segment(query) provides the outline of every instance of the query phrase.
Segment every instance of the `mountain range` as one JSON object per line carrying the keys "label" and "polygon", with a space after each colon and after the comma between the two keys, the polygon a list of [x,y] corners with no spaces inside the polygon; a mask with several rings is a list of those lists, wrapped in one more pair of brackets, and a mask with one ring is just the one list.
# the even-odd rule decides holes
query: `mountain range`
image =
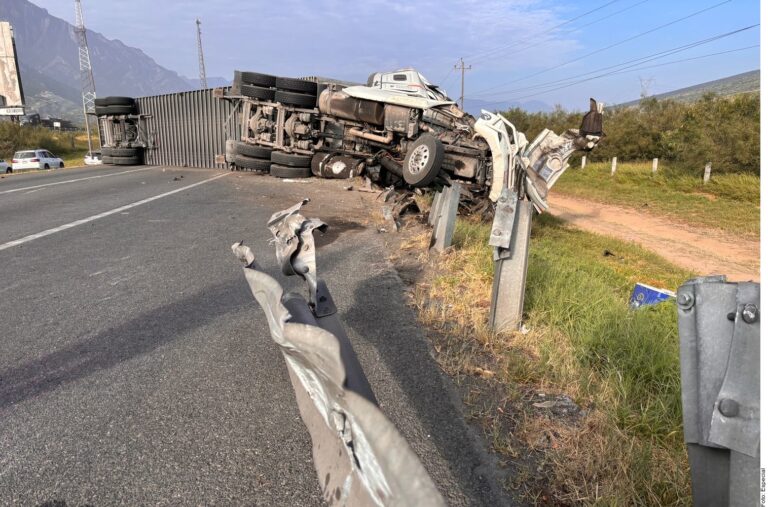
{"label": "mountain range", "polygon": [[[9,21],[14,29],[19,65],[28,111],[72,120],[82,124],[82,108],[78,48],[73,25],[50,14],[45,10],[26,0],[0,0],[0,20]],[[127,46],[122,41],[109,39],[97,32],[87,30],[87,39],[96,88],[98,96],[120,95],[132,97],[186,91],[199,88],[199,81],[182,76],[161,66],[141,50]],[[222,86],[229,83],[222,78],[208,78],[209,86]]]}

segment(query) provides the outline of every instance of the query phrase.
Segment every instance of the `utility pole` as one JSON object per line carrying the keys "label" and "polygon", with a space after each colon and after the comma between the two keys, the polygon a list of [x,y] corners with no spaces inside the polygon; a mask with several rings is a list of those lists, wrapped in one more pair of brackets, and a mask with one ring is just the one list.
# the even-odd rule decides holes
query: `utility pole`
{"label": "utility pole", "polygon": [[[79,62],[81,85],[83,108],[88,144],[89,155],[94,147],[92,147],[90,123],[90,116],[95,113],[95,105],[96,93],[89,52],[82,8],[80,0],[75,0],[75,13],[76,15],[75,32],[78,42]],[[97,123],[97,133],[98,131],[98,121]]]}
{"label": "utility pole", "polygon": [[455,64],[454,68],[461,71],[461,94],[460,99],[461,109],[464,110],[464,95],[465,71],[473,69],[471,65],[467,66],[466,67],[462,56],[460,59],[460,66]]}
{"label": "utility pole", "polygon": [[198,17],[196,20],[197,30],[197,39],[199,62],[199,71],[200,77],[201,89],[208,89],[205,65],[202,43],[201,34],[201,22]]}

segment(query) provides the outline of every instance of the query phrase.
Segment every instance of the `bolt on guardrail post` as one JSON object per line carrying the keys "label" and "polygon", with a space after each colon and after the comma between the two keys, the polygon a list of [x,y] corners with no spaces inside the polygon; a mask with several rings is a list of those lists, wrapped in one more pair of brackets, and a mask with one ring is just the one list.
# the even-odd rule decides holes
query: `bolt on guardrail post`
{"label": "bolt on guardrail post", "polygon": [[516,331],[520,329],[522,321],[528,262],[528,256],[533,209],[533,203],[519,199],[517,194],[505,188],[499,198],[489,243],[494,249],[494,276],[491,305],[490,326],[495,332]]}
{"label": "bolt on guardrail post", "polygon": [[611,174],[612,178],[615,174],[617,169],[617,157],[613,157],[612,159],[611,170]]}
{"label": "bolt on guardrail post", "polygon": [[451,245],[456,223],[460,196],[460,187],[458,183],[452,182],[451,186],[443,188],[440,193],[440,197],[434,223],[433,233],[430,244],[430,248],[439,252],[446,251]]}
{"label": "bolt on guardrail post", "polygon": [[720,506],[742,507],[758,505],[760,496],[760,462],[759,457],[760,427],[760,285],[752,282],[728,283],[723,275],[693,279],[679,288],[677,296],[684,437],[688,450],[694,506]]}

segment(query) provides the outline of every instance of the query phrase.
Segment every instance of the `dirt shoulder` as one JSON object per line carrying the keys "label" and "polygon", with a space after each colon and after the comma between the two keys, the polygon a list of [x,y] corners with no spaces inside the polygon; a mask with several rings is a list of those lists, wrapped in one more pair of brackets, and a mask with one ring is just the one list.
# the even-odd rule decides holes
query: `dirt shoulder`
{"label": "dirt shoulder", "polygon": [[760,273],[759,259],[760,255],[760,239],[747,239],[721,231],[674,223],[665,218],[624,207],[594,202],[553,193],[548,198],[550,206],[549,213],[567,221],[579,228],[595,233],[607,235],[639,244],[673,263],[702,275],[713,274],[726,274],[729,280],[738,281],[752,280],[759,281]]}

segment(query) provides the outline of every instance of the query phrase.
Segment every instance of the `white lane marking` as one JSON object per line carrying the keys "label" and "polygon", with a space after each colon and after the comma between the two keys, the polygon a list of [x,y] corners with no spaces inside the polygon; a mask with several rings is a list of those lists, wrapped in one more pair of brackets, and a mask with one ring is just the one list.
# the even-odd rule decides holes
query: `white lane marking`
{"label": "white lane marking", "polygon": [[77,182],[86,180],[102,178],[124,174],[125,174],[153,169],[155,167],[145,167],[143,168],[130,170],[107,174],[92,176],[69,180],[37,185],[0,191],[0,195],[10,193],[41,188],[51,186],[64,184]]}
{"label": "white lane marking", "polygon": [[228,172],[193,184],[170,191],[126,205],[95,215],[34,234],[0,245],[0,251],[60,232],[75,227],[115,214],[120,213],[126,210],[181,192],[209,182],[233,174]]}

